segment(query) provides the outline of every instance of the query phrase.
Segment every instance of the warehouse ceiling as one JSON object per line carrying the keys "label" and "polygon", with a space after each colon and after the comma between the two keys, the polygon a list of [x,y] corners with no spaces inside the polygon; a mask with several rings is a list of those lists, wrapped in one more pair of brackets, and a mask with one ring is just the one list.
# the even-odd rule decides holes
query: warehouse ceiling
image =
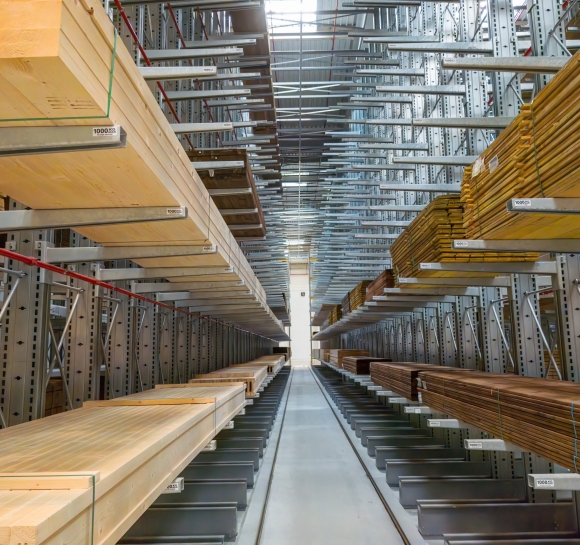
{"label": "warehouse ceiling", "polygon": [[[384,55],[374,47],[363,44],[360,30],[375,27],[375,9],[344,7],[341,0],[304,0],[300,2],[266,1],[266,15],[269,31],[272,78],[276,109],[277,131],[281,162],[281,180],[261,184],[259,189],[267,223],[266,241],[242,244],[250,256],[266,253],[282,260],[290,258],[311,258],[313,311],[323,303],[339,301],[346,292],[364,278],[373,278],[389,264],[387,245],[380,243],[378,249],[367,250],[367,241],[357,239],[345,214],[361,216],[364,212],[345,210],[352,201],[349,195],[361,193],[360,187],[349,185],[348,179],[354,180],[348,164],[341,164],[336,150],[349,151],[354,139],[345,135],[345,131],[364,132],[364,125],[350,124],[350,119],[360,119],[366,112],[352,109],[349,103],[356,59],[380,59]],[[375,254],[381,251],[380,262],[373,260],[372,270],[356,271],[362,259],[359,253],[370,251]],[[358,94],[371,92],[359,89]],[[334,289],[340,296],[331,294]]]}

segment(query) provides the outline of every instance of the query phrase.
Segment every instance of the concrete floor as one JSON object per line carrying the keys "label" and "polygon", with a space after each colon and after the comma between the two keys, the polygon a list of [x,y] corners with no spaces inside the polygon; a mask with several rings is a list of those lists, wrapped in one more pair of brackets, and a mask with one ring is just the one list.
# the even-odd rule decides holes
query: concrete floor
{"label": "concrete floor", "polygon": [[319,388],[309,368],[308,362],[295,362],[292,382],[264,527],[262,541],[263,545],[396,545],[403,543],[398,533],[361,466]]}

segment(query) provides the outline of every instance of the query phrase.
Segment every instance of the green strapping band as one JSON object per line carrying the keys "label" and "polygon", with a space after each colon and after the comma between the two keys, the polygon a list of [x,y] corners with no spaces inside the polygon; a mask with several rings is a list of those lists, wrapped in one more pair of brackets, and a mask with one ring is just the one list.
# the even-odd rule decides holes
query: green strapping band
{"label": "green strapping band", "polygon": [[114,39],[110,73],[109,78],[109,88],[108,93],[106,114],[99,116],[57,117],[26,118],[0,119],[0,123],[13,122],[42,121],[54,121],[75,120],[98,119],[104,119],[109,118],[112,99],[112,93],[113,85],[117,43],[117,30],[115,27],[114,32]]}

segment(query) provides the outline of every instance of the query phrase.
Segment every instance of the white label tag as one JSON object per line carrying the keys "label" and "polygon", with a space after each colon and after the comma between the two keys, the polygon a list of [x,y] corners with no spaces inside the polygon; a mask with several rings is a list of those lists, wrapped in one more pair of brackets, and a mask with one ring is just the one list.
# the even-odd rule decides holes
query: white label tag
{"label": "white label tag", "polygon": [[416,408],[414,412],[416,413],[414,414],[421,414],[421,410],[420,408]]}
{"label": "white label tag", "polygon": [[530,199],[514,199],[514,206],[517,207],[531,207],[532,205],[532,203]]}
{"label": "white label tag", "polygon": [[535,487],[538,488],[554,488],[555,484],[555,483],[554,479],[537,479],[535,483]]}
{"label": "white label tag", "polygon": [[202,71],[204,72],[211,73],[209,72],[213,73],[214,69],[213,67],[203,67]]}
{"label": "white label tag", "polygon": [[437,420],[430,420],[429,422],[429,426],[432,427],[439,427],[441,426],[441,422]]}
{"label": "white label tag", "polygon": [[421,269],[428,269],[433,268],[434,263],[421,263]]}
{"label": "white label tag", "polygon": [[489,165],[489,169],[490,173],[493,173],[499,166],[499,160],[497,156],[495,156],[490,160]]}
{"label": "white label tag", "polygon": [[168,216],[183,216],[184,214],[184,210],[181,208],[168,208],[166,213],[167,213]]}
{"label": "white label tag", "polygon": [[420,402],[422,402],[422,395],[419,391],[418,396],[419,403]]}
{"label": "white label tag", "polygon": [[180,493],[184,490],[184,478],[182,477],[178,477],[178,478],[174,480],[171,484],[169,484],[163,493],[165,494]]}
{"label": "white label tag", "polygon": [[455,240],[454,243],[455,248],[466,248],[468,247],[468,243],[467,241],[459,240]]}
{"label": "white label tag", "polygon": [[484,157],[480,157],[474,162],[472,170],[472,178],[478,175],[483,170],[484,164]]}
{"label": "white label tag", "polygon": [[203,247],[203,252],[214,252],[216,251],[216,247],[215,245],[213,246],[207,246]]}
{"label": "white label tag", "polygon": [[470,449],[483,449],[483,444],[480,442],[469,442],[468,445]]}
{"label": "white label tag", "polygon": [[422,383],[422,388],[425,390],[427,390],[427,384],[424,380]]}
{"label": "white label tag", "polygon": [[119,126],[113,126],[111,127],[93,127],[92,133],[93,137],[108,136],[119,136]]}

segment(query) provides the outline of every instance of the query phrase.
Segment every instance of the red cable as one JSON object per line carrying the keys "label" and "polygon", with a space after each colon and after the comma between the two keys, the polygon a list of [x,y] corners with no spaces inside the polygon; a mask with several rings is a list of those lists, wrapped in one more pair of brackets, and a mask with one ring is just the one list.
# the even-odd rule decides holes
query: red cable
{"label": "red cable", "polygon": [[[120,0],[114,0],[115,4],[129,31],[143,58],[148,66],[151,66],[151,63],[143,48],[133,27],[121,4]],[[158,80],[157,85],[172,113],[177,122],[181,123],[180,119],[170,100],[168,98],[162,84]],[[195,148],[186,133],[185,137],[190,146],[194,150]]]}
{"label": "red cable", "polygon": [[0,248],[0,255],[6,257],[11,260],[20,262],[32,267],[36,267],[54,272],[69,277],[77,279],[108,290],[150,303],[154,305],[186,314],[196,318],[203,319],[230,327],[257,336],[276,342],[272,339],[249,331],[206,316],[198,316],[194,313],[163,303],[115,286],[106,282],[69,270],[44,262],[32,256],[26,256],[6,249]]}

